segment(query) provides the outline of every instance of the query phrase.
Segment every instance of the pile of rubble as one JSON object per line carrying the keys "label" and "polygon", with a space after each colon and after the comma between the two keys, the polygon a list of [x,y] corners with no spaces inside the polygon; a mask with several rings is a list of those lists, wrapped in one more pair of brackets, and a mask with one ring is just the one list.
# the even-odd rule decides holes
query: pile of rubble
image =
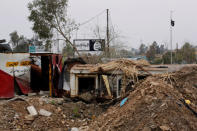
{"label": "pile of rubble", "polygon": [[73,127],[78,127],[81,125],[87,125],[90,121],[94,119],[98,116],[103,112],[103,110],[100,106],[93,104],[86,104],[80,101],[77,102],[67,101],[61,98],[55,98],[41,97],[35,96],[33,97],[23,97],[15,98],[11,100],[5,101],[0,105],[0,130],[50,130],[66,130],[66,131],[72,128]]}
{"label": "pile of rubble", "polygon": [[132,130],[155,131],[166,131],[175,130],[179,131],[192,130],[197,130],[197,108],[196,103],[197,91],[196,87],[197,77],[197,66],[193,67],[187,67],[177,72],[171,74],[159,75],[151,76],[140,82],[135,85],[135,90],[131,92],[129,96],[124,100],[123,106],[118,103],[114,106],[108,109],[105,113],[101,115],[88,126],[84,127],[83,126],[84,130],[114,130],[118,131],[127,130]]}
{"label": "pile of rubble", "polygon": [[185,67],[181,69],[182,70],[176,72],[172,74],[173,76],[172,85],[182,94],[185,99],[189,99],[190,100],[197,105],[197,66],[193,66],[189,67]]}
{"label": "pile of rubble", "polygon": [[180,70],[176,72],[168,74],[157,75],[154,77],[158,77],[156,78],[161,79],[171,85],[183,95],[183,98],[188,99],[192,101],[193,101],[193,103],[197,104],[197,66],[187,66],[185,67],[184,67]]}

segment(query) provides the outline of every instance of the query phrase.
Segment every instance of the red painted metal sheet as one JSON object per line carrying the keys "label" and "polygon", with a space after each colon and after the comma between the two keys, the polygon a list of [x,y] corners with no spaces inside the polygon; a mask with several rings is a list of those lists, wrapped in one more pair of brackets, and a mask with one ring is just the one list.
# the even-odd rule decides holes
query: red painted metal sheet
{"label": "red painted metal sheet", "polygon": [[21,90],[23,94],[28,94],[30,91],[30,83],[29,82],[19,78],[16,78],[16,81]]}
{"label": "red painted metal sheet", "polygon": [[14,80],[12,76],[5,72],[1,70],[0,71],[0,98],[10,98],[14,97]]}

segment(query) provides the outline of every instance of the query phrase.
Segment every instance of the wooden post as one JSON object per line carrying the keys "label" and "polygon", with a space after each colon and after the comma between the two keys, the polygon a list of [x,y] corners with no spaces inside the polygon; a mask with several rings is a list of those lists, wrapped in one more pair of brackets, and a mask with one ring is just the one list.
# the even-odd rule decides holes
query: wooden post
{"label": "wooden post", "polygon": [[[50,97],[52,97],[52,69],[51,66],[52,68],[50,61],[49,63],[49,85]],[[51,59],[50,58],[50,60],[51,60]]]}

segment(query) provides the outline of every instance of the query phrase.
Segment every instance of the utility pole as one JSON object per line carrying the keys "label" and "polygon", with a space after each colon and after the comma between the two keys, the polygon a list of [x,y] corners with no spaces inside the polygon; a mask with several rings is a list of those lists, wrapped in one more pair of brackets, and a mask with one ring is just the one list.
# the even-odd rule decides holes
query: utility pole
{"label": "utility pole", "polygon": [[170,11],[170,23],[171,21],[170,26],[170,38],[171,52],[171,64],[173,64],[173,57],[172,59],[173,55],[172,57],[173,53],[172,55],[173,51],[172,47],[173,41],[173,28],[175,25],[175,21],[172,20],[172,17],[173,11]]}
{"label": "utility pole", "polygon": [[109,46],[109,9],[107,9],[107,28],[106,32],[107,38],[107,51],[108,57],[110,57]]}
{"label": "utility pole", "polygon": [[[178,55],[179,50],[179,46],[177,42],[177,48],[176,46],[177,50],[178,51],[176,51]],[[178,58],[177,56],[177,60],[178,62]]]}
{"label": "utility pole", "polygon": [[[170,40],[171,52],[171,63],[172,65],[172,60],[173,62],[172,57],[172,25],[170,23]],[[170,21],[172,21],[172,10],[170,13]]]}

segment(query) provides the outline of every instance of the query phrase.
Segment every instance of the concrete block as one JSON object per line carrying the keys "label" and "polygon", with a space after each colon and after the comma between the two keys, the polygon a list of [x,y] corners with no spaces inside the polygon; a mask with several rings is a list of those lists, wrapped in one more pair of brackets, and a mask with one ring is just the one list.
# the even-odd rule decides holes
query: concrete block
{"label": "concrete block", "polygon": [[37,111],[34,106],[28,106],[27,109],[30,114],[30,115],[34,116],[38,115]]}
{"label": "concrete block", "polygon": [[48,117],[52,115],[52,113],[43,109],[40,109],[39,114],[43,116],[47,116]]}

